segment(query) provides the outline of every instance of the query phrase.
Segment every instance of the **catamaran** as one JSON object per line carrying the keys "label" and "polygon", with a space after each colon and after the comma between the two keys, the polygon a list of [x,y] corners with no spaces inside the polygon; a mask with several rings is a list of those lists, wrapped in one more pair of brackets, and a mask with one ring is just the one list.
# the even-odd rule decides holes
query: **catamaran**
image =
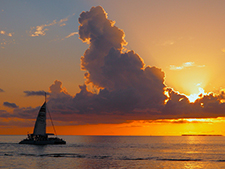
{"label": "catamaran", "polygon": [[[57,134],[56,137],[47,137],[50,135],[55,135],[51,133],[46,133],[46,114],[47,110],[46,103],[46,94],[45,96],[45,101],[44,103],[40,109],[37,117],[36,120],[33,132],[33,134],[27,134],[27,138],[19,142],[19,144],[31,144],[38,145],[55,144],[66,144],[66,141],[57,137]],[[51,117],[50,113],[50,111],[49,114],[53,126],[54,132],[55,130]]]}

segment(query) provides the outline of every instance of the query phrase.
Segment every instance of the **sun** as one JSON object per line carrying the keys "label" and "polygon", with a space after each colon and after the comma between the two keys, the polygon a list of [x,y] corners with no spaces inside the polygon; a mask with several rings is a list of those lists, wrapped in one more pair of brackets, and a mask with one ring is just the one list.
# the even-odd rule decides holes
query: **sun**
{"label": "sun", "polygon": [[189,100],[190,103],[194,103],[199,97],[200,99],[201,94],[203,96],[207,94],[208,93],[205,93],[203,88],[199,87],[199,89],[198,87],[199,93],[190,94],[189,96],[186,96]]}

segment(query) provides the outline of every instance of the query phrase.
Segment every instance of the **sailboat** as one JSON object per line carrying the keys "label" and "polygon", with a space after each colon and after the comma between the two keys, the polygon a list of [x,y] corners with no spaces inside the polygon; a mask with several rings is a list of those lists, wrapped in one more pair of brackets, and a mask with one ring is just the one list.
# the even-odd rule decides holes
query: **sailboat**
{"label": "sailboat", "polygon": [[[33,134],[27,134],[27,138],[19,142],[19,144],[31,144],[38,145],[55,144],[66,144],[66,141],[57,137],[57,134],[56,137],[47,137],[50,135],[55,135],[51,133],[46,133],[46,114],[47,110],[46,103],[46,93],[45,95],[45,101],[41,108],[40,109],[37,117],[36,120],[33,132]],[[52,122],[51,115],[50,117],[50,118]],[[53,128],[55,132],[54,126],[54,124],[53,127]],[[50,111],[49,114],[50,116]],[[53,124],[53,122],[51,123]]]}

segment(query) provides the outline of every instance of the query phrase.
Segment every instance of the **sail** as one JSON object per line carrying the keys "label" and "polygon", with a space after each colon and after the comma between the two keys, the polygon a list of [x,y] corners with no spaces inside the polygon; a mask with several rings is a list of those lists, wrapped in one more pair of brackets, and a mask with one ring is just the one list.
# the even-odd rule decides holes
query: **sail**
{"label": "sail", "polygon": [[46,101],[42,106],[38,114],[35,125],[33,133],[33,135],[40,135],[45,136],[46,134]]}

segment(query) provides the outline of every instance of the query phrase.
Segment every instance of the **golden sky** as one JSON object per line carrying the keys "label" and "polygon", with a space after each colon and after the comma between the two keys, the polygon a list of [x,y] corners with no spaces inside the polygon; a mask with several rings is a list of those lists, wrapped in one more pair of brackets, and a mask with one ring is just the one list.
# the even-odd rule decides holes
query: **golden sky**
{"label": "golden sky", "polygon": [[225,58],[224,21],[224,13],[225,2],[221,0],[216,1],[204,0],[197,1],[179,0],[166,1],[156,0],[145,1],[127,0],[122,1],[116,0],[112,3],[108,1],[99,0],[91,1],[76,1],[57,1],[53,3],[43,1],[35,2],[25,1],[21,2],[3,1],[0,8],[0,68],[0,134],[26,134],[27,131],[31,132],[39,107],[44,100],[43,91],[49,91],[48,105],[60,134],[97,135],[180,135],[184,133],[223,134],[224,116],[225,109],[224,100],[225,79],[223,78]]}

